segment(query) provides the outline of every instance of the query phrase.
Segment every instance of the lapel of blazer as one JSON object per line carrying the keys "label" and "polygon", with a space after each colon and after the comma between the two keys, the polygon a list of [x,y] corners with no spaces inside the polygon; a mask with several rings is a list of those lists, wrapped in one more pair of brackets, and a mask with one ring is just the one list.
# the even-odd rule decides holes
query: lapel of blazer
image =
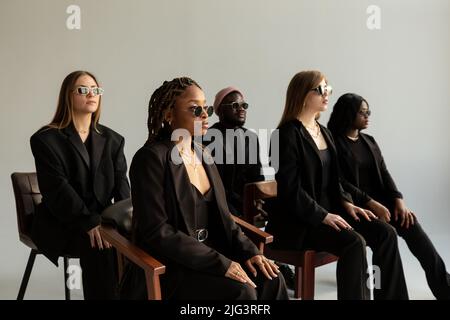
{"label": "lapel of blazer", "polygon": [[300,121],[298,121],[300,124],[300,132],[302,136],[310,145],[314,151],[320,163],[322,163],[319,152],[317,146],[310,135],[307,131],[307,130],[304,126]]}
{"label": "lapel of blazer", "polygon": [[178,151],[175,145],[172,141],[168,141],[164,143],[168,146],[167,158],[167,162],[172,176],[177,202],[178,200],[179,209],[184,220],[188,231],[191,236],[194,236],[195,232],[196,225],[195,216],[195,206],[194,199],[192,193],[192,186],[189,179],[186,168],[182,162],[179,164],[173,161],[172,162],[171,152],[177,152],[181,160],[181,156]]}
{"label": "lapel of blazer", "polygon": [[72,145],[77,151],[80,155],[87,167],[88,168],[90,168],[90,160],[89,155],[84,144],[83,143],[80,137],[76,131],[73,125],[74,124],[72,124],[67,127],[61,130],[67,135],[68,139]]}
{"label": "lapel of blazer", "polygon": [[365,142],[369,149],[376,168],[378,177],[381,183],[381,185],[383,185],[383,181],[380,168],[379,165],[378,152],[373,144],[365,135],[360,133],[361,140],[362,138],[364,142]]}
{"label": "lapel of blazer", "polygon": [[91,129],[90,134],[91,134],[92,144],[92,153],[91,151],[92,159],[92,163],[93,167],[91,171],[92,171],[93,176],[95,179],[95,174],[99,165],[103,151],[105,145],[106,139],[103,135],[99,134],[95,129]]}

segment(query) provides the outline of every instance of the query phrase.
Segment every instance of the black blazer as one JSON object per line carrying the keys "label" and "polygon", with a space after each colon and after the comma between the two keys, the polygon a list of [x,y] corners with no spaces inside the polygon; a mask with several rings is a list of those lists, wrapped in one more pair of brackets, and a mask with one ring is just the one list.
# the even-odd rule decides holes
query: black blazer
{"label": "black blazer", "polygon": [[[277,153],[273,137],[271,143],[271,164],[278,163],[278,170],[275,175],[277,183],[277,206],[270,211],[267,232],[274,234],[274,246],[286,249],[302,249],[304,238],[307,231],[321,224],[328,212],[316,202],[320,199],[322,187],[322,164],[318,148],[302,123],[298,120],[292,120],[282,125],[278,131],[279,136],[278,147],[279,145],[278,160],[274,159]],[[341,185],[340,180],[336,149],[331,134],[328,129],[320,125],[322,133],[326,141],[331,154],[332,168],[332,174],[329,181],[330,185],[329,195],[333,213],[338,214],[342,213],[342,200],[352,202],[353,192],[357,197],[360,192],[356,188],[350,189],[351,195],[344,191]]]}
{"label": "black blazer", "polygon": [[92,147],[91,157],[72,124],[63,129],[57,129],[45,127],[36,132],[30,139],[31,147],[35,160],[36,169],[40,190],[43,197],[42,202],[37,208],[32,230],[32,238],[39,250],[43,252],[50,260],[57,264],[58,256],[63,254],[70,237],[80,231],[85,232],[100,224],[100,212],[112,203],[112,198],[117,201],[130,197],[130,190],[128,180],[126,176],[127,166],[124,154],[124,138],[113,130],[101,125],[97,126],[100,133],[91,128],[90,135]]}
{"label": "black blazer", "polygon": [[[377,181],[374,181],[381,189],[383,199],[376,199],[388,205],[392,205],[393,200],[396,198],[402,198],[402,194],[398,190],[386,166],[380,149],[374,138],[371,136],[360,132],[359,135],[362,140],[368,147],[375,163]],[[348,139],[343,136],[336,136],[335,139],[342,176],[351,184],[358,188],[360,187],[359,178],[359,166],[351,149]],[[346,189],[348,185],[344,185],[344,189]],[[372,195],[365,195],[368,198]]]}
{"label": "black blazer", "polygon": [[[204,167],[214,192],[222,226],[222,235],[221,253],[194,239],[195,227],[195,208],[191,185],[186,168],[182,163],[178,165],[171,161],[171,150],[177,150],[174,143],[168,140],[163,140],[157,142],[147,143],[135,154],[130,169],[130,180],[132,188],[133,218],[133,237],[136,244],[150,253],[166,265],[167,271],[162,280],[162,288],[166,296],[171,296],[167,292],[176,288],[177,282],[183,275],[182,268],[219,275],[224,275],[231,263],[231,259],[237,261],[244,261],[260,253],[256,246],[244,235],[240,228],[236,225],[229,212],[225,196],[225,192],[218,172],[211,158],[207,159],[210,164],[204,163]],[[125,296],[125,298],[144,298],[138,296],[135,292],[145,293],[145,286],[139,289],[134,287],[133,297]],[[142,287],[146,282],[142,280],[134,282]]]}

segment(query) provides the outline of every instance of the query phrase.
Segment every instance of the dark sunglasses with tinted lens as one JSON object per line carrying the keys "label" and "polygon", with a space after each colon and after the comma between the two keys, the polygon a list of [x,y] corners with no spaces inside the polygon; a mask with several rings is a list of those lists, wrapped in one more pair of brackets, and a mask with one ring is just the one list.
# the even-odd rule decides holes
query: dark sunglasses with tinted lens
{"label": "dark sunglasses with tinted lens", "polygon": [[212,116],[212,115],[214,111],[214,107],[212,106],[203,106],[205,107],[199,106],[192,106],[190,109],[192,110],[193,114],[196,117],[200,117],[202,114],[204,110],[208,116],[208,117]]}
{"label": "dark sunglasses with tinted lens", "polygon": [[362,111],[358,111],[358,114],[364,117],[369,117],[371,114],[371,110],[364,111],[360,110]]}
{"label": "dark sunglasses with tinted lens", "polygon": [[75,92],[80,95],[87,95],[91,92],[94,96],[100,95],[101,96],[103,94],[104,90],[103,88],[97,87],[91,87],[91,88],[84,86],[79,86],[75,88]]}
{"label": "dark sunglasses with tinted lens", "polygon": [[315,88],[311,89],[311,91],[315,91],[316,92],[320,95],[323,96],[327,93],[329,95],[331,95],[333,91],[333,89],[330,85],[326,85],[324,86],[319,86]]}
{"label": "dark sunglasses with tinted lens", "polygon": [[222,106],[228,106],[235,110],[237,110],[241,107],[245,110],[247,110],[249,106],[248,103],[244,102],[239,103],[237,102],[232,102],[234,103],[222,104]]}

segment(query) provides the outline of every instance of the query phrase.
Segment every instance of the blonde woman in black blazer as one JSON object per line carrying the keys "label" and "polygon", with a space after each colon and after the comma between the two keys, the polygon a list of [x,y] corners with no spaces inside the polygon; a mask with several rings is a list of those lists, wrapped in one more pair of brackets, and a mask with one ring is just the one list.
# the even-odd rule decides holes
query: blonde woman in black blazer
{"label": "blonde woman in black blazer", "polygon": [[410,250],[419,261],[425,272],[428,284],[432,292],[437,299],[450,299],[450,276],[441,257],[419,223],[416,216],[406,205],[401,194],[398,190],[394,181],[388,170],[380,149],[373,136],[360,132],[368,127],[371,111],[367,102],[364,98],[356,94],[349,93],[341,96],[334,106],[328,125],[335,138],[342,174],[347,181],[364,192],[365,202],[371,199],[379,204],[373,210],[378,217],[394,226],[397,232],[406,242]]}
{"label": "blonde woman in black blazer", "polygon": [[116,201],[130,197],[130,190],[128,180],[126,176],[127,166],[124,154],[124,138],[112,130],[98,123],[101,109],[101,96],[103,92],[93,74],[85,71],[75,71],[67,76],[62,84],[56,113],[52,122],[39,130],[31,137],[31,148],[34,156],[39,186],[43,197],[33,221],[32,237],[37,246],[53,263],[58,264],[58,257],[63,254],[79,255],[82,272],[84,299],[117,299],[117,280],[115,271],[114,254],[109,243],[104,240],[99,233],[100,215],[103,210],[112,203],[112,198]]}
{"label": "blonde woman in black blazer", "polygon": [[338,256],[337,273],[338,299],[369,299],[367,284],[366,244],[372,248],[374,264],[381,268],[381,288],[374,291],[374,299],[408,299],[401,260],[399,255],[395,230],[387,224],[376,219],[372,212],[355,206],[351,199],[363,196],[355,187],[348,195],[341,187],[336,150],[330,132],[317,122],[318,115],[327,109],[329,95],[331,90],[324,75],[318,71],[304,71],[295,75],[289,84],[284,112],[278,128],[279,142],[272,138],[271,147],[271,162],[277,171],[275,176],[278,188],[278,210],[271,210],[267,227],[267,231],[274,234],[274,247],[281,249],[294,249],[303,250],[310,249],[329,252]]}
{"label": "blonde woman in black blazer", "polygon": [[[152,95],[149,105],[149,116],[148,120],[149,138],[143,147],[135,154],[130,169],[133,209],[133,237],[138,246],[148,251],[166,265],[167,269],[161,280],[162,294],[165,299],[288,299],[284,281],[275,264],[263,256],[256,247],[242,232],[231,217],[227,204],[223,185],[213,160],[200,144],[193,141],[205,134],[208,127],[208,119],[214,108],[205,106],[205,96],[199,85],[192,79],[184,77],[165,82]],[[129,299],[145,299],[145,279],[142,271],[133,265],[126,273],[122,289],[122,297]],[[194,124],[198,125],[198,131],[194,130]]]}

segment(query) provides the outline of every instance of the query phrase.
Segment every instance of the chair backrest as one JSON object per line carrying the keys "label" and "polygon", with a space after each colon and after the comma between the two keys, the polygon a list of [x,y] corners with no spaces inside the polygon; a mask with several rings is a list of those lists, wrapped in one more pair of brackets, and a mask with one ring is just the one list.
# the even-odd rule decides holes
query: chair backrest
{"label": "chair backrest", "polygon": [[121,234],[129,239],[131,238],[132,220],[133,210],[131,198],[129,198],[116,202],[112,205],[108,207],[102,212],[101,216],[102,220],[102,224],[109,224],[116,228]]}
{"label": "chair backrest", "polygon": [[257,202],[260,200],[265,200],[275,198],[277,197],[277,182],[274,180],[270,180],[268,181],[263,181],[251,183],[246,184],[244,188],[244,198],[243,219],[251,223],[254,223],[254,217],[261,213],[261,206]]}
{"label": "chair backrest", "polygon": [[11,176],[15,198],[17,219],[19,235],[21,241],[31,248],[36,249],[36,247],[31,239],[31,226],[36,207],[41,202],[42,198],[38,185],[37,176],[35,172],[24,173],[20,172],[14,172]]}

